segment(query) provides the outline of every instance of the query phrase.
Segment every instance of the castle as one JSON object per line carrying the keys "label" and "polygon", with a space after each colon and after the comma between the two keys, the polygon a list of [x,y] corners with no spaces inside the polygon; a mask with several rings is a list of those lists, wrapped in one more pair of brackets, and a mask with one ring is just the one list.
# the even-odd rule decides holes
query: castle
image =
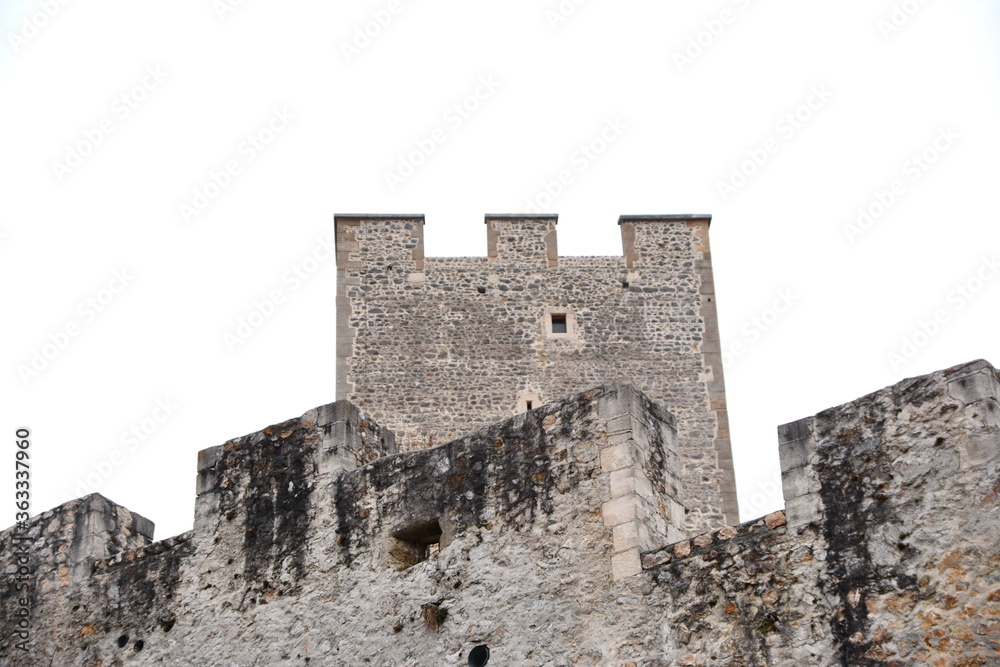
{"label": "castle", "polygon": [[95,493],[62,505],[0,534],[2,567],[0,665],[464,665],[473,646],[487,645],[495,665],[1000,665],[1000,376],[981,360],[903,382],[778,429],[786,511],[738,524],[706,216],[622,216],[623,256],[593,258],[558,256],[555,216],[487,215],[488,257],[425,258],[422,216],[337,215],[337,402],[199,453],[195,528],[179,536],[154,543],[152,523]]}

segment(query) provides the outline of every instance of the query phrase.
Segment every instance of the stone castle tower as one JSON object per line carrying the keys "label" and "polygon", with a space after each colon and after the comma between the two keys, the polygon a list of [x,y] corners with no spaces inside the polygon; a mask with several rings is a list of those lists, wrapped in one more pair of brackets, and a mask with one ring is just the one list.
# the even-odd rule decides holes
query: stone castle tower
{"label": "stone castle tower", "polygon": [[682,502],[688,514],[682,522],[691,534],[739,522],[728,426],[708,231],[711,215],[621,216],[623,255],[604,257],[560,257],[557,251],[556,215],[486,215],[487,257],[434,258],[423,255],[424,216],[340,215],[335,217],[338,273],[337,316],[337,398],[352,402],[395,433],[401,450],[437,445],[523,411],[607,382],[630,382],[677,416]]}

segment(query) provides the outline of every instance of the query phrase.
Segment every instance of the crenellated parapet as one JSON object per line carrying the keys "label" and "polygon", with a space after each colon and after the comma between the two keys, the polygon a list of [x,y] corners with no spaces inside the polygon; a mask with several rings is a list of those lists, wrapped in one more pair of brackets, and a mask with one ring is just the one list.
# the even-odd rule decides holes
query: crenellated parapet
{"label": "crenellated parapet", "polygon": [[[630,386],[603,386],[528,411],[435,448],[397,453],[394,436],[344,400],[316,408],[300,416],[199,452],[194,531],[152,543],[152,523],[96,494],[71,502],[33,519],[27,533],[32,540],[24,573],[33,575],[34,608],[46,633],[58,633],[61,626],[80,628],[62,647],[88,664],[105,661],[123,647],[140,662],[161,660],[174,646],[173,637],[186,637],[204,622],[205,615],[250,614],[267,603],[278,608],[316,592],[319,579],[336,573],[364,589],[366,576],[419,580],[427,565],[474,560],[509,549],[533,552],[573,544],[573,563],[585,564],[587,586],[603,586],[641,573],[640,552],[679,538],[684,533],[674,416]],[[10,530],[2,534],[7,573],[17,575],[18,559]],[[0,596],[0,609],[14,608],[15,599]],[[213,639],[226,644],[230,629]]]}
{"label": "crenellated parapet", "polygon": [[499,265],[523,262],[539,269],[548,268],[557,268],[559,264],[556,233],[557,214],[493,214],[486,216],[488,257]]}
{"label": "crenellated parapet", "polygon": [[245,581],[265,580],[290,586],[303,577],[311,558],[310,543],[316,533],[339,535],[323,552],[344,568],[362,562],[373,568],[406,568],[426,557],[429,545],[445,549],[456,536],[479,532],[490,537],[512,531],[529,531],[559,515],[571,522],[583,504],[603,517],[603,533],[613,549],[605,568],[619,577],[637,573],[640,551],[666,544],[683,536],[685,508],[680,504],[679,465],[674,417],[630,386],[601,387],[537,408],[438,447],[398,454],[392,435],[344,400],[312,410],[302,416],[200,452],[194,538],[243,566]]}
{"label": "crenellated parapet", "polygon": [[100,494],[94,493],[66,503],[32,518],[26,530],[17,531],[12,528],[0,534],[0,548],[7,558],[5,572],[9,574],[17,570],[11,564],[24,566],[36,575],[33,589],[43,592],[66,587],[73,581],[87,578],[92,562],[124,551],[145,546],[152,542],[154,527],[153,522],[109,500]]}
{"label": "crenellated parapet", "polygon": [[377,265],[393,266],[398,264],[401,270],[422,271],[424,215],[339,214],[335,218],[335,238],[338,270],[352,271]]}
{"label": "crenellated parapet", "polygon": [[25,557],[9,529],[0,534],[0,559],[8,584],[0,593],[0,617],[13,620],[22,603],[13,590],[24,559],[34,634],[23,652],[10,632],[0,639],[0,665],[279,664],[294,657],[313,664],[462,664],[472,647],[484,644],[509,664],[738,664],[787,665],[992,664],[1000,645],[1000,517],[1000,381],[994,367],[981,360],[908,380],[779,429],[787,509],[752,521],[690,536],[686,531],[678,418],[630,385],[605,385],[539,406],[433,448],[400,452],[391,433],[343,400],[199,453],[197,514],[194,531],[152,543],[152,523],[95,493],[30,519]]}

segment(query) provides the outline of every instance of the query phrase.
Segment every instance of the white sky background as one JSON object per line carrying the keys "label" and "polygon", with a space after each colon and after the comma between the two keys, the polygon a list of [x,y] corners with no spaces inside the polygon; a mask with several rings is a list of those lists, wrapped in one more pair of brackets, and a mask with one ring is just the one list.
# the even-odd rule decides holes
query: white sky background
{"label": "white sky background", "polygon": [[[33,513],[94,490],[156,521],[158,539],[187,530],[192,525],[196,452],[334,400],[335,263],[332,257],[300,284],[284,277],[331,237],[333,212],[425,213],[427,255],[485,255],[485,212],[522,212],[563,169],[573,181],[541,210],[558,212],[561,255],[620,255],[619,214],[709,213],[723,346],[744,345],[725,368],[743,520],[781,507],[775,427],[910,377],[981,357],[1000,364],[997,309],[1000,278],[987,262],[1000,253],[996,200],[1000,146],[1000,5],[984,1],[802,3],[789,1],[582,3],[569,18],[552,25],[553,2],[402,1],[388,25],[349,62],[341,47],[390,3],[270,2],[54,2],[41,29],[44,3],[7,1],[0,8],[0,302],[3,314],[0,432],[11,460],[15,428],[31,427]],[[447,140],[392,192],[384,175],[440,127]],[[231,352],[224,339],[275,288],[286,297],[269,318]],[[185,221],[180,211],[232,159],[241,169],[202,212]],[[897,179],[900,194],[868,228],[850,238],[845,229]],[[452,105],[475,93],[481,76],[499,84],[458,127],[445,117]],[[252,160],[241,144],[267,126],[277,108],[295,116]],[[80,328],[27,382],[18,369],[73,323]],[[615,119],[625,127],[602,154],[584,162],[573,154]],[[67,174],[53,168],[102,125],[112,130]],[[725,197],[718,189],[746,159],[768,149],[767,161]],[[158,399],[178,406],[135,448],[121,438],[132,427],[152,426]],[[946,321],[903,360],[890,358],[940,309]],[[85,306],[123,269],[130,278],[99,314]],[[12,461],[0,479],[4,526],[14,524]],[[783,292],[794,302],[772,322],[767,310]],[[811,99],[794,133],[781,120]],[[699,35],[704,46],[686,65],[676,60]],[[937,160],[923,170],[908,161],[927,150]],[[121,100],[143,81],[126,118]],[[978,291],[968,300],[952,290],[970,282]],[[896,6],[898,30],[883,34]]]}

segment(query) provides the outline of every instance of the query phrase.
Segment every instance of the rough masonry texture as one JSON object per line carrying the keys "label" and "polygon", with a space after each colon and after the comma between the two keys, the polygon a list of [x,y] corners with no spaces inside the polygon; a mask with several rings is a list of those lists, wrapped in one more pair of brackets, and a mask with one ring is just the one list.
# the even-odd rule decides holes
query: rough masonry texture
{"label": "rough masonry texture", "polygon": [[[351,401],[398,435],[401,450],[441,444],[476,429],[539,405],[608,382],[630,382],[676,415],[687,530],[696,533],[739,521],[728,426],[708,232],[710,215],[621,216],[624,255],[605,257],[559,257],[556,245],[556,215],[486,215],[487,257],[425,258],[423,247],[424,216],[337,215],[336,220],[338,277],[337,398]],[[564,316],[568,332],[552,334],[552,314]]]}
{"label": "rough masonry texture", "polygon": [[513,417],[436,448],[398,453],[392,435],[343,400],[205,451],[199,455],[197,515],[193,531],[153,544],[150,523],[96,494],[71,502],[32,519],[26,556],[15,543],[13,529],[0,534],[4,572],[13,577],[21,566],[34,573],[29,651],[15,650],[10,621],[19,605],[8,587],[0,598],[4,630],[0,655],[2,665],[462,665],[472,646],[487,644],[497,665],[991,665],[1000,662],[1000,379],[994,367],[980,361],[910,380],[780,429],[787,512],[681,540],[674,418],[633,387],[603,386]]}
{"label": "rough masonry texture", "polygon": [[0,564],[6,577],[0,592],[0,666],[221,665],[413,666],[464,665],[472,648],[485,644],[491,651],[490,665],[740,666],[745,665],[1000,665],[1000,375],[987,361],[976,361],[906,381],[778,429],[786,510],[738,525],[691,533],[682,421],[669,407],[630,383],[605,383],[497,420],[438,446],[410,449],[372,416],[344,399],[199,453],[195,520],[192,531],[154,543],[152,523],[97,494],[71,501],[0,534]]}

